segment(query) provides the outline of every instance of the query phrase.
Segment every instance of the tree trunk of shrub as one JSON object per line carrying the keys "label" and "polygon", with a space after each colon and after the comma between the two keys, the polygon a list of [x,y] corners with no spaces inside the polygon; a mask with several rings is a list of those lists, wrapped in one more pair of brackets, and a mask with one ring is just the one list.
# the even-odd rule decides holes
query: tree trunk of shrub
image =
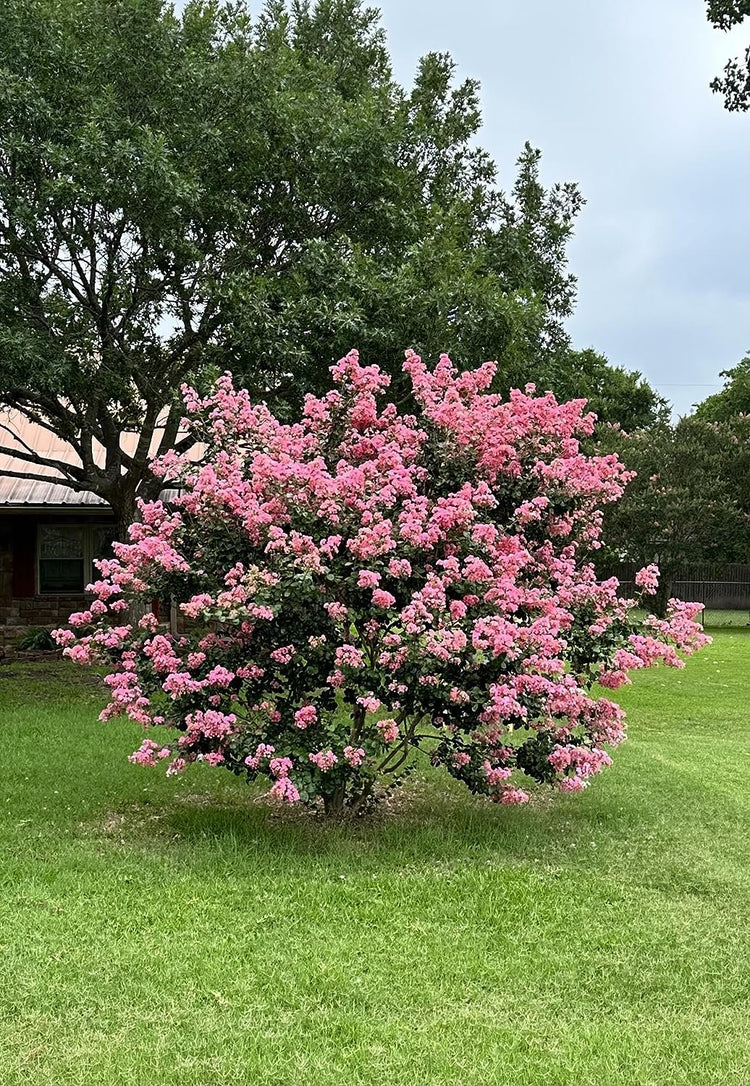
{"label": "tree trunk of shrub", "polygon": [[325,813],[328,818],[339,818],[344,811],[345,789],[342,785],[334,791],[323,796]]}
{"label": "tree trunk of shrub", "polygon": [[652,608],[653,612],[657,617],[662,618],[666,616],[668,601],[672,596],[673,578],[662,573],[662,578],[656,593],[652,600]]}

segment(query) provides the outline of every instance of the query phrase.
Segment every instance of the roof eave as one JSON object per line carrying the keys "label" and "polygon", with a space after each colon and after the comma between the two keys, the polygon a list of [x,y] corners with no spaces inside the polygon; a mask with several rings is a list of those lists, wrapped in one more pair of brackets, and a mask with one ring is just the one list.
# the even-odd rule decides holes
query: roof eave
{"label": "roof eave", "polygon": [[7,503],[0,503],[0,514],[17,513],[84,513],[114,516],[114,512],[108,504],[90,503],[73,504],[69,503],[57,504]]}

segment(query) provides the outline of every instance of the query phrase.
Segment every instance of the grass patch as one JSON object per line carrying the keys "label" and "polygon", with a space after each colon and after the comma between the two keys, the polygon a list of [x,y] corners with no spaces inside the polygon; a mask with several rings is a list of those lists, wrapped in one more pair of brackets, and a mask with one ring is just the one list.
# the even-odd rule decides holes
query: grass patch
{"label": "grass patch", "polygon": [[683,671],[642,673],[623,694],[632,734],[611,768],[582,796],[536,796],[530,809],[501,809],[476,800],[432,775],[413,786],[395,811],[355,826],[329,826],[298,815],[279,817],[254,800],[247,787],[224,771],[200,767],[177,779],[129,765],[125,757],[141,740],[140,728],[95,721],[103,696],[94,676],[58,662],[0,666],[0,711],[3,722],[0,929],[0,1074],[3,1085],[38,1084],[323,1086],[408,1084],[742,1084],[750,1066],[750,870],[747,685],[750,674],[750,633],[718,631],[715,642]]}
{"label": "grass patch", "polygon": [[750,609],[738,610],[722,610],[707,608],[704,613],[703,618],[704,625],[708,628],[713,628],[726,626],[739,627],[750,627]]}

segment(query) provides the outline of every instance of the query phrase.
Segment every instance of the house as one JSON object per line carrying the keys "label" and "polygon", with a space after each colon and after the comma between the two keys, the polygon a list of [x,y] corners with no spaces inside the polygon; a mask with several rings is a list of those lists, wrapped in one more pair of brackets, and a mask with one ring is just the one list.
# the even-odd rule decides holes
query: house
{"label": "house", "polygon": [[[60,482],[60,474],[52,467],[33,465],[6,452],[0,455],[0,647],[11,643],[32,625],[52,628],[65,624],[70,613],[84,608],[86,597],[85,588],[97,575],[93,559],[110,556],[115,533],[115,519],[108,503],[91,492],[77,492]],[[81,464],[74,450],[57,436],[16,411],[0,411],[0,444],[9,450],[33,451],[46,459]],[[125,451],[134,451],[138,434],[122,433],[121,442]],[[157,448],[162,431],[156,430],[151,448]],[[46,478],[29,478],[25,473]],[[105,450],[100,449],[103,464]]]}
{"label": "house", "polygon": [[[115,528],[114,516],[107,502],[92,493],[77,493],[58,481],[60,476],[53,468],[36,466],[5,453],[0,455],[0,646],[11,642],[29,626],[53,627],[64,623],[72,611],[82,609],[85,599],[85,586],[94,578],[93,558],[110,554]],[[80,464],[73,449],[47,430],[16,412],[3,412],[0,417],[4,447],[31,450],[47,458]],[[50,481],[10,476],[9,471],[48,476]]]}

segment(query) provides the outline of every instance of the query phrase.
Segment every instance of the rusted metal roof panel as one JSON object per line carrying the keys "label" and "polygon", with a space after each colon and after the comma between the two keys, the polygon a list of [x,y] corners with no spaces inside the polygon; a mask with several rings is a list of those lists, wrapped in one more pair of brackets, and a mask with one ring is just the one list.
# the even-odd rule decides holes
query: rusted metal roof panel
{"label": "rusted metal roof panel", "polygon": [[53,481],[47,482],[36,480],[9,478],[3,475],[3,458],[0,457],[0,506],[68,506],[72,507],[93,506],[108,507],[108,503],[98,496],[90,492],[77,492],[66,486]]}
{"label": "rusted metal roof panel", "polygon": [[[61,482],[61,472],[52,466],[31,463],[8,452],[0,453],[0,507],[31,507],[44,506],[80,508],[100,507],[104,509],[110,508],[104,499],[88,491],[77,491]],[[73,448],[44,427],[30,420],[18,411],[1,410],[0,415],[0,447],[27,453],[31,451],[46,459],[81,466],[81,461]],[[139,434],[124,431],[120,436],[121,449],[129,453],[134,453]],[[95,461],[102,467],[105,462],[105,450],[96,443],[94,451]],[[154,433],[150,452],[154,456],[163,432],[158,428]],[[162,496],[166,500],[177,492],[165,491]],[[201,451],[196,447],[192,454],[198,457]],[[45,478],[29,478],[26,473]],[[23,474],[22,479],[8,472]]]}
{"label": "rusted metal roof panel", "polygon": [[[6,452],[0,454],[0,506],[107,506],[106,501],[89,492],[77,492],[60,482],[62,473],[50,466],[34,464]],[[0,411],[0,444],[7,449],[16,449],[21,452],[32,451],[48,459],[54,459],[80,466],[81,462],[72,447],[68,445],[43,427],[29,420],[19,411]],[[10,472],[47,476],[48,480],[17,477]]]}

